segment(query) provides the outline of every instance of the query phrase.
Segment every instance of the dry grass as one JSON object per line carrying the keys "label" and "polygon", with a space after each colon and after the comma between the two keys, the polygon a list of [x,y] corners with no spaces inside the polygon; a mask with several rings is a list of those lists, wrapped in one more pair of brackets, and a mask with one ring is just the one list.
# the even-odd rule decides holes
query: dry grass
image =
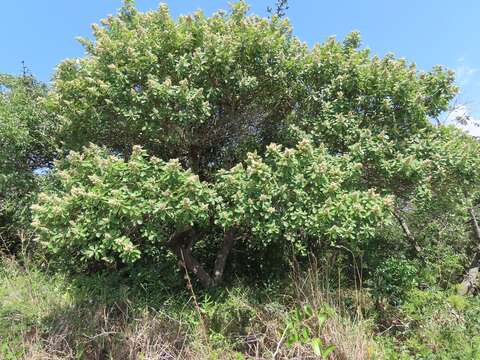
{"label": "dry grass", "polygon": [[[9,323],[11,330],[0,334],[0,344],[6,344],[0,358],[47,359],[242,359],[316,359],[309,343],[298,343],[288,346],[286,342],[285,320],[294,309],[308,304],[316,311],[326,306],[334,309],[322,328],[313,318],[302,323],[313,337],[321,338],[326,344],[335,344],[335,349],[328,359],[364,359],[379,358],[368,322],[363,320],[360,311],[353,317],[341,305],[340,294],[330,292],[324,287],[317,268],[302,274],[294,272],[293,286],[269,301],[258,301],[254,290],[240,286],[224,291],[223,296],[214,299],[198,295],[198,307],[192,297],[184,303],[173,308],[166,306],[136,308],[135,303],[127,297],[118,299],[109,305],[91,301],[78,301],[62,278],[52,279],[37,271],[21,269],[16,264],[4,262],[0,288],[0,325]],[[359,293],[352,295],[359,307],[364,301]]]}

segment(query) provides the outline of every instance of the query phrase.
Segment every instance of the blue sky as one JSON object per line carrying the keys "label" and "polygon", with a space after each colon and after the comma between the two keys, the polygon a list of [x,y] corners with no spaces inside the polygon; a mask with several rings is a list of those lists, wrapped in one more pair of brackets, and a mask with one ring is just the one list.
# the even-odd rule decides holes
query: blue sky
{"label": "blue sky", "polygon": [[[458,102],[464,105],[457,111],[466,111],[476,118],[480,118],[480,0],[458,0],[454,2],[446,0],[335,0],[290,0],[287,15],[292,21],[295,35],[310,45],[323,41],[332,34],[341,39],[352,30],[358,30],[362,33],[363,45],[370,48],[374,54],[383,55],[390,52],[416,63],[420,69],[427,70],[437,64],[444,65],[457,71],[457,81],[462,90]],[[17,74],[21,72],[21,60],[25,61],[30,70],[43,81],[49,81],[56,65],[63,59],[82,56],[83,50],[76,40],[76,36],[90,36],[90,25],[109,14],[115,13],[121,5],[121,0],[84,0],[80,1],[56,0],[41,1],[35,0],[4,0],[1,5],[0,18],[0,72]],[[185,14],[201,8],[208,14],[220,8],[228,8],[229,1],[219,0],[177,0],[166,1],[173,15]],[[252,12],[266,14],[267,5],[274,5],[275,0],[250,1]],[[141,11],[158,8],[159,0],[137,0],[137,6]],[[480,134],[480,128],[473,130]]]}

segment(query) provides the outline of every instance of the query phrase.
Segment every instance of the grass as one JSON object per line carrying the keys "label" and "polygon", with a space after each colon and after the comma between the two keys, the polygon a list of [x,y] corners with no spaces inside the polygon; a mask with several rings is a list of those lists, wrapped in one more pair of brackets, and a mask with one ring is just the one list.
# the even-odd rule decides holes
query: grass
{"label": "grass", "polygon": [[0,359],[13,359],[320,359],[323,351],[332,348],[327,359],[480,359],[480,303],[474,298],[464,298],[440,289],[413,290],[400,306],[384,306],[381,311],[366,289],[330,289],[318,268],[304,272],[294,271],[290,281],[251,286],[239,281],[229,287],[208,292],[190,291],[187,286],[168,291],[150,269],[137,269],[143,280],[120,273],[75,277],[51,274],[34,266],[21,266],[14,260],[3,258],[0,268]]}
{"label": "grass", "polygon": [[[335,348],[331,356],[342,359],[370,359],[375,347],[368,322],[338,313],[313,283],[313,278],[307,276],[294,287],[275,284],[254,289],[239,283],[228,288],[206,293],[199,292],[193,296],[187,289],[177,292],[175,296],[150,284],[134,283],[119,279],[119,275],[69,278],[49,275],[35,268],[22,268],[13,260],[4,259],[1,272],[0,317],[2,331],[0,338],[2,359],[176,359],[192,359],[303,358],[317,358],[312,340],[319,339],[324,347],[334,343]],[[308,328],[308,338],[288,343],[286,337],[289,317],[307,304],[314,310],[310,316],[298,321],[302,331]],[[323,326],[318,326],[318,316],[328,304],[328,318]]]}

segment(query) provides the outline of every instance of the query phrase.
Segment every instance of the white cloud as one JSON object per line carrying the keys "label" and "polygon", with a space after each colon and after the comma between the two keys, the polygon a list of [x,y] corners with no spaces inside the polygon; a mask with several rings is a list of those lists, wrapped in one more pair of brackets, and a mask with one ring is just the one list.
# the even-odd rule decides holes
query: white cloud
{"label": "white cloud", "polygon": [[458,67],[454,69],[455,71],[455,75],[457,84],[462,87],[468,84],[474,76],[478,71],[478,69],[476,68],[471,67],[465,63],[465,59],[463,57],[458,59],[459,65]]}
{"label": "white cloud", "polygon": [[[472,135],[480,138],[480,120],[472,116],[470,111],[466,105],[458,105],[448,114],[445,120],[445,124],[453,124],[458,127]],[[467,124],[463,124],[462,121],[456,119],[463,119],[467,120]]]}

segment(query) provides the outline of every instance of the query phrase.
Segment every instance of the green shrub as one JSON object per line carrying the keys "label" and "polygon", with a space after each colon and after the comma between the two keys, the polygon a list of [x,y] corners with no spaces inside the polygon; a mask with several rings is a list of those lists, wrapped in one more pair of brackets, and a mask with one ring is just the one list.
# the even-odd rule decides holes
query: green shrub
{"label": "green shrub", "polygon": [[477,359],[480,355],[480,338],[477,333],[480,327],[479,313],[480,305],[477,298],[466,298],[456,295],[450,295],[449,292],[432,289],[428,290],[421,290],[415,289],[408,293],[396,316],[402,326],[396,329],[391,337],[386,339],[386,347],[391,349],[391,358],[396,359],[412,358],[431,359]]}
{"label": "green shrub", "polygon": [[416,264],[407,260],[392,257],[384,261],[376,270],[373,276],[374,286],[374,292],[379,296],[384,295],[388,296],[389,300],[395,303],[400,303],[405,294],[417,285],[418,277],[418,270]]}
{"label": "green shrub", "polygon": [[39,239],[51,252],[72,258],[72,266],[77,262],[87,262],[91,259],[111,264],[121,261],[131,263],[143,256],[164,256],[161,252],[171,234],[178,228],[182,228],[194,224],[201,225],[207,222],[209,217],[209,209],[215,200],[214,193],[207,184],[200,182],[197,176],[182,169],[179,163],[173,160],[167,163],[156,158],[147,159],[145,152],[139,148],[135,148],[130,160],[126,162],[102,149],[92,146],[82,154],[72,153],[67,160],[57,164],[57,181],[50,191],[39,195],[40,205],[33,206],[34,214],[33,224],[37,230]]}
{"label": "green shrub", "polygon": [[[211,278],[191,255],[192,247],[201,240],[207,251],[214,255],[217,251],[215,238],[206,236],[202,238],[201,234],[215,234],[218,228],[224,229],[226,238],[218,253],[224,261],[221,267],[215,264],[214,278],[221,278],[225,261],[237,236],[247,238],[252,249],[278,244],[278,250],[286,252],[290,243],[297,254],[306,255],[308,242],[334,244],[338,241],[346,242],[354,248],[360,248],[375,234],[376,226],[387,218],[391,198],[382,197],[371,190],[365,191],[354,189],[360,168],[347,157],[330,156],[323,147],[315,148],[306,140],[293,149],[283,149],[274,145],[270,146],[264,159],[250,153],[244,164],[219,173],[214,183],[203,182],[189,170],[184,170],[176,160],[165,162],[148,154],[136,146],[128,162],[110,154],[104,149],[93,146],[85,149],[83,154],[71,153],[67,160],[57,163],[55,184],[39,196],[39,203],[33,206],[34,216],[33,225],[37,231],[39,240],[49,252],[69,259],[72,267],[93,261],[104,263],[114,269],[142,258],[155,262],[163,261],[174,254],[207,286],[212,284]],[[227,237],[231,235],[229,248],[225,248]],[[279,252],[281,261],[285,253]]]}
{"label": "green shrub", "polygon": [[56,136],[57,125],[54,120],[54,116],[48,108],[46,99],[48,90],[46,86],[27,73],[18,77],[0,73],[0,251],[15,253],[25,249],[26,243],[30,236],[29,231],[29,225],[31,221],[29,207],[35,200],[35,196],[39,186],[40,178],[35,171],[49,166],[55,154]]}

